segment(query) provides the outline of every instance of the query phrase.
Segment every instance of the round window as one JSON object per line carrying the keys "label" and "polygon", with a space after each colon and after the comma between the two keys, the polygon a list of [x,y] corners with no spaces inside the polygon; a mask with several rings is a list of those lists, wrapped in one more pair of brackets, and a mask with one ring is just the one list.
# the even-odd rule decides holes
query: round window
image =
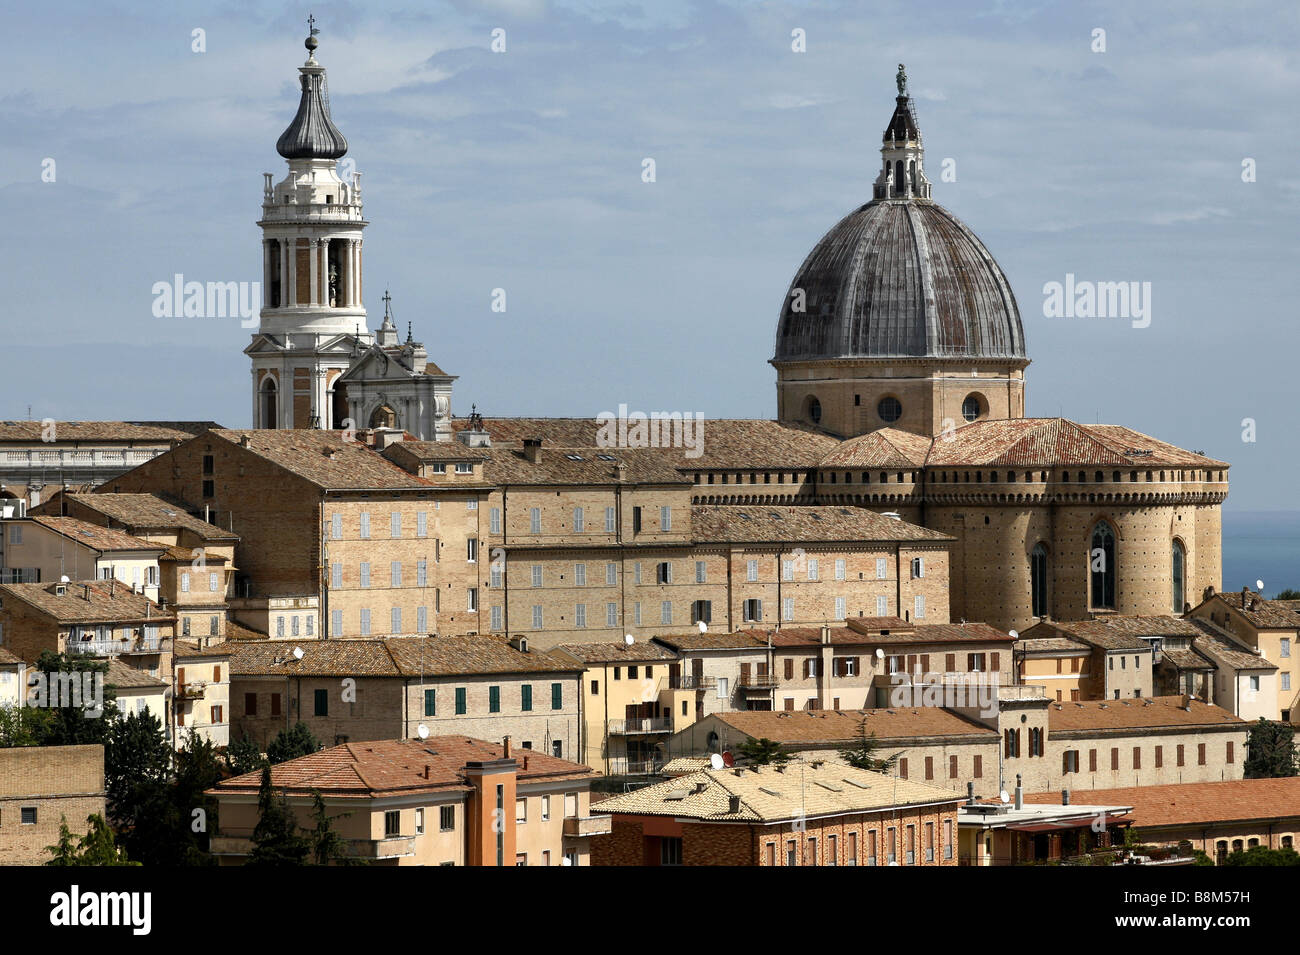
{"label": "round window", "polygon": [[878,414],[881,419],[889,424],[895,422],[901,417],[902,411],[901,404],[898,399],[891,396],[882,399],[878,405]]}
{"label": "round window", "polygon": [[979,418],[982,412],[982,403],[980,397],[975,394],[971,394],[964,399],[962,406],[962,415],[967,422],[974,422]]}

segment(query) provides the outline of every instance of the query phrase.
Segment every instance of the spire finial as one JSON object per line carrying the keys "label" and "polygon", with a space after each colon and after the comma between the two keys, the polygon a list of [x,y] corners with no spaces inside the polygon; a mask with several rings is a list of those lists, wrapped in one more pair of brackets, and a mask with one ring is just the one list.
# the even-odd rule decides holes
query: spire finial
{"label": "spire finial", "polygon": [[387,287],[382,298],[385,304],[385,320],[387,321],[391,319],[390,303],[391,303],[391,296]]}
{"label": "spire finial", "polygon": [[308,23],[309,25],[309,37],[305,40],[304,45],[309,52],[309,59],[314,59],[314,53],[319,44],[315,37],[320,31],[314,26],[315,20],[314,15],[309,13]]}
{"label": "spire finial", "polygon": [[898,68],[898,72],[896,76],[896,82],[899,96],[903,96],[907,95],[907,79],[904,64],[900,63]]}
{"label": "spire finial", "polygon": [[413,343],[413,323],[410,321],[408,321],[408,332],[407,343]]}

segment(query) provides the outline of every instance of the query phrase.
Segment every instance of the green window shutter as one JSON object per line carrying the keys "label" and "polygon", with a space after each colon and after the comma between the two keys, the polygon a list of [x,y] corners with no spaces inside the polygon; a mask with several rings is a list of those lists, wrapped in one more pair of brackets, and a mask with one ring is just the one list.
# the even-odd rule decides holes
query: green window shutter
{"label": "green window shutter", "polygon": [[521,707],[523,711],[532,711],[532,685],[524,684],[521,688]]}
{"label": "green window shutter", "polygon": [[436,716],[436,689],[426,689],[424,693],[424,716]]}
{"label": "green window shutter", "polygon": [[491,686],[489,689],[489,711],[493,713],[500,712],[500,686]]}
{"label": "green window shutter", "polygon": [[456,715],[463,715],[467,712],[466,699],[466,690],[463,686],[455,689],[455,711]]}
{"label": "green window shutter", "polygon": [[562,708],[562,683],[552,683],[551,688],[551,709],[558,710]]}

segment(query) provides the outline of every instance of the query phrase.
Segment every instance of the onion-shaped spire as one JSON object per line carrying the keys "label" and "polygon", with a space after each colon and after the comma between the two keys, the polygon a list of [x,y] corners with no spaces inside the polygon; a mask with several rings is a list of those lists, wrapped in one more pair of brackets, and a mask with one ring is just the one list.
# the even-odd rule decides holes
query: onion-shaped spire
{"label": "onion-shaped spire", "polygon": [[286,159],[338,159],[346,154],[348,147],[346,139],[333,123],[324,96],[325,70],[315,59],[314,55],[318,42],[315,37],[317,30],[313,29],[304,44],[309,52],[309,60],[299,69],[302,94],[296,115],[277,141],[276,151]]}

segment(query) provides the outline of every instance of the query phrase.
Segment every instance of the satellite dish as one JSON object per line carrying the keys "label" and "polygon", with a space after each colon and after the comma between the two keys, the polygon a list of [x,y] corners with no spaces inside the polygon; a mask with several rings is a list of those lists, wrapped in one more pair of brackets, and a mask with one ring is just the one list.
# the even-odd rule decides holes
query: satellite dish
{"label": "satellite dish", "polygon": [[293,657],[297,660],[301,660],[304,655],[304,651],[299,647],[295,647],[292,652]]}
{"label": "satellite dish", "polygon": [[721,758],[725,767],[729,768],[734,767],[735,763],[733,755],[730,751],[725,751],[721,754]]}
{"label": "satellite dish", "polygon": [[1017,630],[1011,629],[1008,633],[1010,637],[1014,640],[1019,639],[1019,634]]}
{"label": "satellite dish", "polygon": [[719,770],[724,769],[726,765],[722,755],[718,753],[713,753],[710,758],[711,768],[715,770]]}
{"label": "satellite dish", "polygon": [[882,648],[876,648],[875,655],[877,659],[884,659],[885,654]]}
{"label": "satellite dish", "polygon": [[700,633],[706,633],[708,629],[707,623],[702,620],[698,622],[698,628]]}
{"label": "satellite dish", "polygon": [[70,578],[66,575],[62,575],[60,578],[60,582],[65,584],[70,582]]}
{"label": "satellite dish", "polygon": [[1005,804],[1010,802],[1010,797],[1007,791],[1005,789],[1000,792],[1000,798],[1001,802]]}
{"label": "satellite dish", "polygon": [[429,729],[424,723],[420,723],[417,727],[417,736],[421,739],[427,739],[429,735]]}
{"label": "satellite dish", "polygon": [[625,645],[630,646],[634,644],[635,638],[630,634],[625,634],[624,641]]}
{"label": "satellite dish", "polygon": [[561,861],[561,866],[570,866],[572,863],[568,857],[564,857]]}
{"label": "satellite dish", "polygon": [[1257,580],[1256,585],[1257,589],[1262,591],[1265,583],[1261,580]]}

